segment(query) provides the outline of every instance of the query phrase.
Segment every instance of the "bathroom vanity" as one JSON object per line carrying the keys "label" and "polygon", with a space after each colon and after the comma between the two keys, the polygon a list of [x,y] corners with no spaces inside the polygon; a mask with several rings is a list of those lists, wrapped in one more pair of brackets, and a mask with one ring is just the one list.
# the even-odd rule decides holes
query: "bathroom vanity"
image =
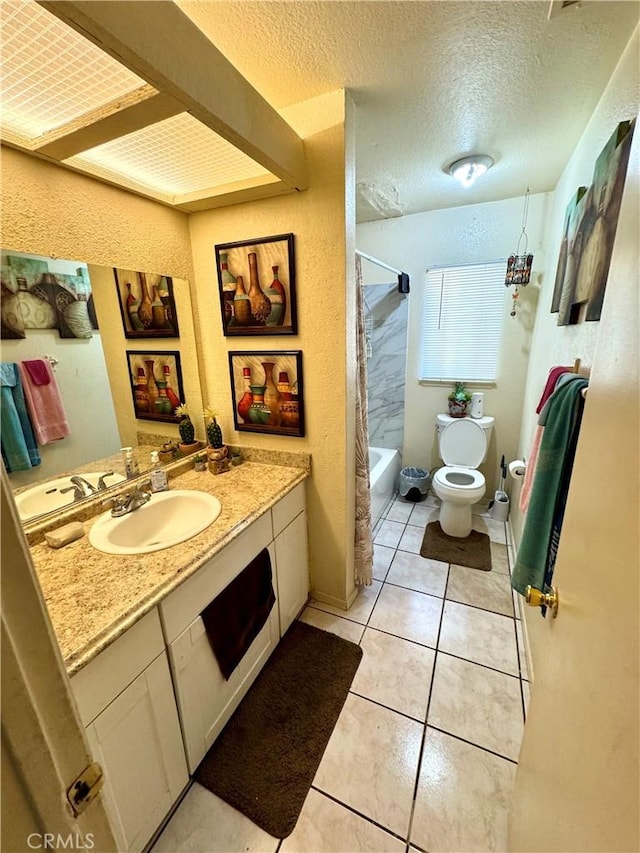
{"label": "bathroom vanity", "polygon": [[[187,542],[154,553],[116,558],[94,550],[85,537],[57,551],[38,541],[30,547],[71,681],[71,685],[94,757],[105,770],[104,800],[113,822],[120,851],[140,851],[145,847],[188,783],[189,778],[253,682],[280,639],[307,601],[309,586],[304,470],[248,462],[219,477],[188,471],[171,480],[172,488],[209,490],[219,498],[223,509],[215,523]],[[223,678],[208,641],[200,614],[264,547],[269,550],[276,601],[269,618],[228,681]],[[86,531],[94,520],[85,521]]]}

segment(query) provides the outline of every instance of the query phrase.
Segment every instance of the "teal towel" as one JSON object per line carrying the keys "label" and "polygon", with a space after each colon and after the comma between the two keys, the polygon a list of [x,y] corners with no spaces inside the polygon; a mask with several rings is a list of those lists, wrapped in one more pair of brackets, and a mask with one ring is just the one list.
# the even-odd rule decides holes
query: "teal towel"
{"label": "teal towel", "polygon": [[536,471],[521,541],[512,577],[512,587],[521,594],[525,594],[527,585],[543,590],[546,565],[555,513],[567,464],[572,464],[571,452],[574,445],[571,440],[575,430],[579,425],[578,414],[582,405],[581,391],[589,385],[582,377],[576,376],[557,388],[547,403],[546,420],[536,467]]}
{"label": "teal towel", "polygon": [[3,459],[8,472],[30,469],[41,462],[36,441],[26,405],[17,365],[10,363],[0,363],[0,434]]}

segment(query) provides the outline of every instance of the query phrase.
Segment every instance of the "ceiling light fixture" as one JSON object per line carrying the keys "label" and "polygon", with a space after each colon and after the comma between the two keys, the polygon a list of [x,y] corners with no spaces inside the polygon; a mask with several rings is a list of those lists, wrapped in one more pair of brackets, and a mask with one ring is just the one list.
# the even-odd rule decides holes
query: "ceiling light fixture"
{"label": "ceiling light fixture", "polygon": [[493,158],[487,155],[472,155],[455,161],[449,165],[446,171],[459,181],[465,188],[469,187],[494,164]]}

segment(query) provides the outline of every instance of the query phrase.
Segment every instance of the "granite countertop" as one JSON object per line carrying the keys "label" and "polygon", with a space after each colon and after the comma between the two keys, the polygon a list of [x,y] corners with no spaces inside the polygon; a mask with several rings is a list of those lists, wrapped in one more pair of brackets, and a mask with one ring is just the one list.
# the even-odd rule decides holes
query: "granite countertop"
{"label": "granite countertop", "polygon": [[[148,554],[121,557],[105,554],[94,549],[85,536],[59,549],[53,549],[41,541],[31,545],[31,554],[68,673],[75,674],[190,576],[293,488],[309,476],[309,469],[247,461],[217,476],[204,472],[187,471],[171,478],[169,488],[194,489],[209,492],[220,500],[222,510],[217,520],[197,536],[173,547]],[[85,535],[97,518],[84,519]]]}

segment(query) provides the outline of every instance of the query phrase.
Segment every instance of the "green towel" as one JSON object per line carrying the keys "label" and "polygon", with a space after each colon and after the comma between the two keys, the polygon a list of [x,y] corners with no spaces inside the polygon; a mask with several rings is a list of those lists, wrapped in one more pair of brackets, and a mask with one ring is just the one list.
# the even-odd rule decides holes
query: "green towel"
{"label": "green towel", "polygon": [[555,512],[566,465],[571,465],[573,460],[569,457],[572,445],[571,438],[575,429],[580,427],[577,416],[582,404],[581,391],[588,386],[587,380],[577,376],[557,389],[549,400],[545,426],[541,442],[526,520],[512,577],[512,587],[524,596],[527,585],[543,590],[545,571]]}

